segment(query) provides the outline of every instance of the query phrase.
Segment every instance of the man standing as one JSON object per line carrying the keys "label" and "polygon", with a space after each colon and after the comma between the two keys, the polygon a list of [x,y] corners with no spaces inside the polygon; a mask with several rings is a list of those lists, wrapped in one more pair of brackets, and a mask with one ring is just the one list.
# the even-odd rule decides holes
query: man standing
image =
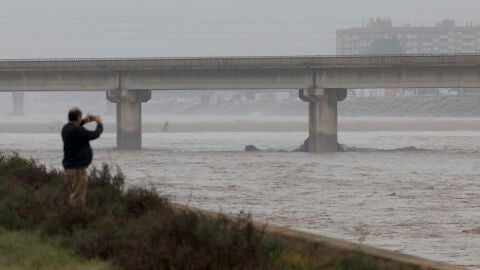
{"label": "man standing", "polygon": [[[90,141],[99,138],[103,130],[102,118],[99,116],[88,115],[82,120],[82,113],[80,109],[76,107],[69,110],[68,117],[69,122],[63,126],[61,133],[64,146],[64,152],[63,165],[66,173],[69,196],[69,204],[73,207],[81,207],[85,206],[85,200],[88,182],[87,167],[92,163],[93,153],[90,145]],[[94,131],[87,130],[83,125],[94,120],[97,124],[96,130]]]}

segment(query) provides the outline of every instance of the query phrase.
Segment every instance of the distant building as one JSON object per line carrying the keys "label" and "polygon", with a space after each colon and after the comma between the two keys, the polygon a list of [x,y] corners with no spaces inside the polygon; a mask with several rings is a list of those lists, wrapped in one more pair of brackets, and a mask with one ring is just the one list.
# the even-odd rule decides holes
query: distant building
{"label": "distant building", "polygon": [[382,54],[384,49],[386,54],[431,54],[448,53],[452,54],[459,53],[480,53],[480,25],[473,25],[472,23],[462,26],[457,26],[454,20],[445,20],[438,23],[434,26],[412,26],[408,24],[400,27],[393,26],[392,20],[370,19],[366,26],[341,30],[337,30],[336,47],[336,51],[338,55],[353,55]]}
{"label": "distant building", "polygon": [[[337,30],[337,41],[336,45],[337,55],[384,55],[407,54],[437,54],[446,53],[450,54],[463,53],[480,53],[480,25],[474,25],[471,23],[464,26],[457,26],[454,20],[445,20],[438,23],[434,26],[427,27],[406,25],[399,27],[393,26],[392,20],[370,19],[366,25],[361,27],[339,30]],[[349,91],[350,95],[357,97],[392,96],[427,95],[447,95],[470,94],[480,94],[479,89],[452,89],[421,88],[417,89],[353,89]]]}

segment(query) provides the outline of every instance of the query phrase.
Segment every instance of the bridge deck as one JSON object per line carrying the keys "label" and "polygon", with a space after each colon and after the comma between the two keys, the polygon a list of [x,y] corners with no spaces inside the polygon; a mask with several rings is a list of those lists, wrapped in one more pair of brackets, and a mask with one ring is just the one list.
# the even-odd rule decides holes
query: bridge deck
{"label": "bridge deck", "polygon": [[135,70],[192,70],[201,69],[205,70],[220,69],[300,69],[317,69],[359,67],[406,67],[410,66],[423,67],[437,67],[450,66],[463,67],[480,66],[480,54],[470,54],[450,55],[393,55],[371,56],[299,56],[277,57],[215,57],[193,58],[132,58],[104,59],[100,58],[84,59],[44,59],[14,60],[0,60],[0,71],[31,71],[40,70],[44,71],[61,70],[85,70],[98,71],[107,70],[112,71]]}
{"label": "bridge deck", "polygon": [[136,58],[114,59],[55,59],[33,60],[0,60],[0,91],[96,91],[121,89],[140,90],[243,89],[302,89],[325,88],[398,88],[421,87],[480,87],[480,55],[461,54],[463,55],[396,55],[374,56],[314,56],[282,57],[216,57],[194,58]]}

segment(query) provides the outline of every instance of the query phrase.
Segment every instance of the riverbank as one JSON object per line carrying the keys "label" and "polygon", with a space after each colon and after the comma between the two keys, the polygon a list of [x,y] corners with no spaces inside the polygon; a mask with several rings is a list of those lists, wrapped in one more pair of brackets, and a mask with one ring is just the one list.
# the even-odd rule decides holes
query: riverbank
{"label": "riverbank", "polygon": [[[146,115],[142,124],[142,132],[149,133],[167,132],[178,133],[207,132],[308,132],[308,126],[307,117],[231,117],[192,116]],[[480,118],[458,118],[392,117],[340,117],[338,125],[339,132],[360,132],[383,131],[389,132],[406,131],[480,131]],[[40,119],[36,118],[31,119],[19,117],[4,119],[0,119],[0,133],[59,133],[65,121],[47,121],[49,116]],[[105,131],[109,133],[116,133],[115,119],[110,116],[105,116]]]}

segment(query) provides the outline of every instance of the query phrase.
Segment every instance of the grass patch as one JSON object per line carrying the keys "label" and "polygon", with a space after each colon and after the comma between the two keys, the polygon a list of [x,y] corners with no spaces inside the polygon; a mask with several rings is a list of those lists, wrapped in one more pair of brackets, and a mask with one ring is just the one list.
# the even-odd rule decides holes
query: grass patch
{"label": "grass patch", "polygon": [[37,232],[43,237],[59,239],[70,255],[72,251],[86,259],[102,259],[121,269],[290,269],[356,269],[347,264],[320,262],[285,249],[264,237],[264,231],[255,227],[248,215],[241,214],[234,220],[222,216],[210,217],[185,209],[174,208],[167,199],[160,196],[154,191],[136,187],[127,189],[124,186],[124,176],[119,169],[113,173],[106,164],[102,168],[90,170],[86,207],[73,209],[68,206],[66,189],[63,171],[49,170],[32,160],[24,159],[15,154],[0,154],[0,227],[12,230],[20,230]]}
{"label": "grass patch", "polygon": [[106,270],[113,269],[108,263],[98,260],[87,260],[75,254],[72,249],[62,246],[60,242],[50,239],[47,240],[40,237],[36,234],[23,231],[7,231],[0,228],[0,264],[2,269],[19,270],[28,270],[32,269],[43,270],[66,269],[77,270]]}

